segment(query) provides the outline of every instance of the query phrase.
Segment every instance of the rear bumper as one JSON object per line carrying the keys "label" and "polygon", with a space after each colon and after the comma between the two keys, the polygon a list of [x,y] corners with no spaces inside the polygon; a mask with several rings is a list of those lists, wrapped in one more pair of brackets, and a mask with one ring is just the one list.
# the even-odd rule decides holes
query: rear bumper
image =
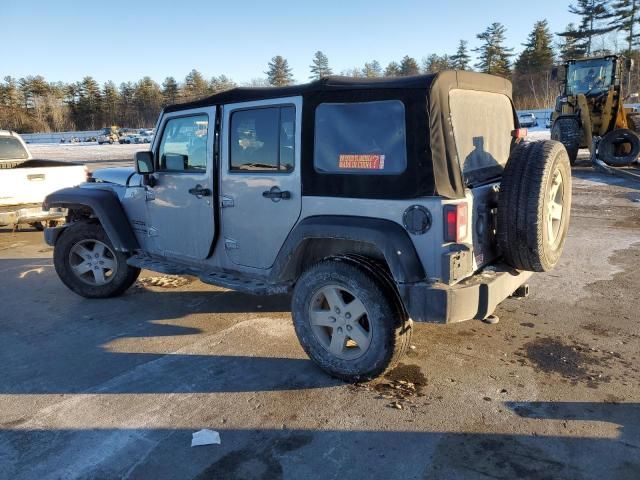
{"label": "rear bumper", "polygon": [[11,207],[3,207],[0,211],[0,226],[13,226],[21,224],[27,224],[41,221],[58,220],[64,218],[66,215],[66,209],[58,208],[53,208],[48,211],[44,211],[41,205],[18,205]]}
{"label": "rear bumper", "polygon": [[398,287],[406,309],[413,320],[419,322],[446,323],[454,323],[472,319],[483,319],[492,314],[499,303],[508,297],[531,277],[532,272],[523,272],[515,270],[503,264],[497,264],[485,268],[469,278],[453,286],[437,283],[402,284]]}

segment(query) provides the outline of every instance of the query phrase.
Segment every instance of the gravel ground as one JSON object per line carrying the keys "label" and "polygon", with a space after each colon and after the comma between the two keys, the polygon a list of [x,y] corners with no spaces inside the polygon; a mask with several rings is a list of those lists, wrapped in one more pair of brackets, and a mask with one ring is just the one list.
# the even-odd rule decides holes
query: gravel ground
{"label": "gravel ground", "polygon": [[[0,326],[0,479],[106,478],[205,479],[397,478],[402,479],[637,479],[640,468],[640,270],[640,186],[595,173],[585,164],[574,169],[573,218],[565,253],[557,270],[532,277],[530,298],[506,300],[499,308],[500,323],[493,326],[474,321],[449,326],[417,325],[409,354],[391,374],[367,385],[348,385],[328,378],[306,358],[294,335],[287,297],[255,297],[211,287],[192,279],[176,279],[145,271],[137,285],[120,298],[90,301],[76,296],[63,286],[52,269],[51,254],[40,233],[0,231]],[[92,149],[109,159],[112,152],[133,152],[132,146],[43,146],[41,152],[72,152],[80,158]],[[222,445],[190,447],[192,433],[206,427],[220,432]]]}

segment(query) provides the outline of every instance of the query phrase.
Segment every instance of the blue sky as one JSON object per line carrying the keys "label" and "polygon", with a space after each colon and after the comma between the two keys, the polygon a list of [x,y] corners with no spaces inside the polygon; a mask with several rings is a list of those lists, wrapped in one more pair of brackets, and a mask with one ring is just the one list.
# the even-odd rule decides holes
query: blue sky
{"label": "blue sky", "polygon": [[390,60],[400,60],[406,53],[419,60],[431,53],[454,53],[460,39],[467,39],[472,47],[479,45],[475,36],[496,20],[507,26],[507,43],[519,51],[536,20],[547,19],[553,32],[561,31],[575,17],[567,12],[568,0],[543,0],[512,2],[493,0],[458,0],[453,2],[425,0],[353,0],[311,2],[284,0],[259,1],[173,0],[136,1],[104,0],[99,1],[41,0],[4,0],[0,12],[0,43],[5,51],[0,66],[0,77],[11,75],[17,77],[40,74],[50,81],[76,81],[89,74],[101,82],[136,80],[147,74],[160,83],[169,74],[180,80],[194,67],[208,77],[225,74],[240,83],[263,76],[268,62],[277,53],[287,58],[298,82],[308,81],[310,59],[317,49],[326,53],[335,72],[363,65],[366,60],[377,59],[384,67]]}

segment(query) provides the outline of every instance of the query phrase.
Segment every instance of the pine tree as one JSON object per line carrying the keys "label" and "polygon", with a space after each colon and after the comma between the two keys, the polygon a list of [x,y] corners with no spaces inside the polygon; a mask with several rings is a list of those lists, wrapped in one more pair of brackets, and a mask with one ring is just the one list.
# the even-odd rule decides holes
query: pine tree
{"label": "pine tree", "polygon": [[179,93],[179,87],[177,82],[174,77],[170,76],[163,81],[162,88],[163,104],[166,105],[174,104],[178,101]]}
{"label": "pine tree", "polygon": [[400,75],[404,76],[419,75],[420,71],[417,61],[413,58],[407,55],[402,58],[400,65]]}
{"label": "pine tree", "polygon": [[219,93],[237,87],[236,83],[225,75],[224,74],[217,77],[213,77],[210,82],[210,93],[213,94]]}
{"label": "pine tree", "polygon": [[185,78],[183,93],[187,100],[193,100],[205,97],[209,94],[209,84],[201,73],[194,68]]}
{"label": "pine tree", "polygon": [[136,84],[134,92],[134,102],[136,106],[137,114],[137,120],[136,124],[139,126],[150,126],[155,122],[157,115],[161,108],[163,98],[160,86],[148,76],[145,76]]}
{"label": "pine tree", "polygon": [[625,40],[628,42],[627,55],[631,55],[633,50],[640,42],[638,35],[638,25],[640,22],[640,0],[615,0],[610,4],[612,21],[608,25],[625,32]]}
{"label": "pine tree", "polygon": [[268,78],[269,84],[273,86],[283,86],[290,85],[293,80],[293,75],[286,59],[279,55],[272,58],[268,65],[268,69],[266,73]]}
{"label": "pine tree", "polygon": [[422,60],[422,71],[425,73],[435,73],[453,68],[452,59],[447,55],[440,56],[436,54],[432,54]]}
{"label": "pine tree", "polygon": [[377,60],[373,60],[364,64],[364,67],[362,72],[364,77],[373,78],[382,76],[382,69],[380,64]]}
{"label": "pine tree", "polygon": [[571,23],[567,25],[564,33],[559,35],[564,39],[559,45],[559,55],[561,60],[565,62],[572,59],[579,59],[584,57],[586,53],[586,49],[583,44],[583,43],[578,40],[579,33],[574,23]]}
{"label": "pine tree", "polygon": [[544,72],[551,69],[554,61],[554,54],[552,46],[552,35],[549,29],[547,20],[536,21],[532,32],[529,35],[527,42],[523,45],[525,48],[518,58],[515,64],[515,69],[521,74]]}
{"label": "pine tree", "polygon": [[593,42],[596,37],[613,31],[616,27],[603,23],[612,18],[608,6],[610,0],[577,0],[575,5],[569,5],[569,12],[581,17],[579,28],[576,30],[559,33],[558,35],[567,38],[571,38],[576,41],[576,44],[579,48],[584,50],[587,56],[592,53]]}
{"label": "pine tree", "polygon": [[315,80],[332,75],[332,70],[329,65],[329,61],[327,56],[321,51],[317,51],[314,55],[311,67],[310,65],[311,74],[310,79]]}
{"label": "pine tree", "polygon": [[528,37],[527,42],[523,44],[525,48],[516,60],[513,78],[515,97],[517,102],[521,105],[525,105],[529,108],[547,108],[553,100],[557,91],[551,80],[551,71],[554,61],[554,52],[552,46],[552,35],[546,20],[542,20],[535,23],[532,31]]}
{"label": "pine tree", "polygon": [[468,51],[468,42],[464,40],[460,40],[458,48],[455,54],[451,56],[451,67],[457,70],[469,70],[470,68],[471,58]]}
{"label": "pine tree", "polygon": [[118,116],[119,97],[117,88],[114,82],[108,80],[104,85],[102,90],[103,104],[104,122],[108,125],[114,125],[119,121]]}
{"label": "pine tree", "polygon": [[78,103],[77,107],[79,116],[79,123],[78,127],[83,130],[88,129],[93,130],[102,126],[102,99],[100,86],[97,81],[90,76],[85,76],[80,85],[80,89]]}
{"label": "pine tree", "polygon": [[481,72],[505,77],[509,77],[511,72],[510,65],[510,59],[513,50],[504,46],[506,29],[501,23],[495,22],[482,33],[477,35],[477,38],[483,41],[483,45],[472,50],[479,53],[479,60],[476,66]]}
{"label": "pine tree", "polygon": [[386,77],[391,77],[400,76],[401,74],[400,66],[397,62],[393,61],[388,64],[388,65],[385,70],[384,75]]}
{"label": "pine tree", "polygon": [[18,83],[16,79],[10,76],[4,76],[4,85],[2,85],[2,89],[0,92],[0,103],[5,106],[11,108],[18,108],[20,103],[20,93],[18,87]]}

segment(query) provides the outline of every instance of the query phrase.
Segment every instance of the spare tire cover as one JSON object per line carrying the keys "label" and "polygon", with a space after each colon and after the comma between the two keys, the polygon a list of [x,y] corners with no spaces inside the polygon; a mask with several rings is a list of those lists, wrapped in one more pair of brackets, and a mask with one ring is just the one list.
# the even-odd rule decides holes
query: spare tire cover
{"label": "spare tire cover", "polygon": [[501,184],[499,197],[497,235],[499,247],[506,262],[517,269],[539,272],[549,271],[557,265],[564,247],[569,225],[571,202],[571,168],[566,149],[560,142],[548,140],[522,143],[514,149],[505,168]]}

